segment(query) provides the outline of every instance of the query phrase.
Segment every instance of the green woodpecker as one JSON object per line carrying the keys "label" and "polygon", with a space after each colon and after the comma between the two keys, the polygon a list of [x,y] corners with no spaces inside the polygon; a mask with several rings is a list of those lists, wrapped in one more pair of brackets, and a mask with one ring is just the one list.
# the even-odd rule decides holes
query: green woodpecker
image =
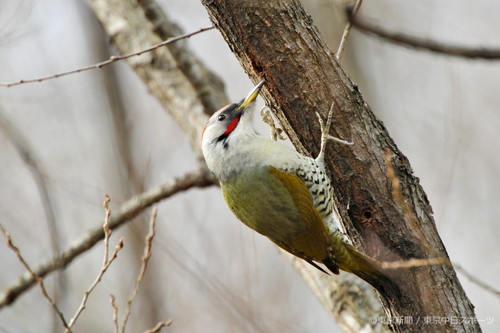
{"label": "green woodpecker", "polygon": [[252,106],[265,81],[261,81],[240,103],[229,104],[218,111],[207,122],[202,135],[202,151],[208,167],[219,181],[226,202],[236,217],[249,227],[268,238],[281,248],[313,265],[324,272],[315,262],[322,263],[334,274],[338,274],[340,269],[357,275],[383,293],[389,288],[398,293],[397,288],[384,272],[377,261],[357,251],[349,242],[345,236],[332,200],[332,187],[324,169],[323,154],[327,140],[334,138],[328,135],[329,120],[326,125],[320,119],[322,134],[321,152],[316,159],[305,156],[280,143],[257,135],[253,127],[253,117]]}

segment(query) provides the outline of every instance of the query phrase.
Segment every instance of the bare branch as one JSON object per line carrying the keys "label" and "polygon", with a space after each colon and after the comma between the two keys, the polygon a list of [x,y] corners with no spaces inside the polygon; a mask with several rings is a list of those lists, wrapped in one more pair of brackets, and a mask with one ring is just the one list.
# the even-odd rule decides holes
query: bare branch
{"label": "bare branch", "polygon": [[348,19],[355,28],[362,32],[380,37],[394,43],[412,47],[446,55],[451,56],[473,59],[495,60],[500,58],[500,49],[488,48],[474,48],[452,45],[448,45],[431,40],[423,39],[418,37],[400,33],[387,31],[375,25],[362,20],[355,16],[351,10],[347,10]]}
{"label": "bare branch", "polygon": [[84,293],[84,295],[78,308],[69,323],[66,332],[67,333],[71,332],[71,328],[75,323],[78,318],[85,308],[88,299],[91,293],[95,288],[100,281],[101,281],[102,277],[112,263],[117,257],[119,251],[123,248],[124,242],[124,237],[120,238],[110,258],[109,257],[109,239],[111,235],[112,231],[109,226],[109,220],[111,211],[109,207],[110,198],[107,194],[104,202],[105,214],[105,221],[102,228],[104,232],[104,248],[103,263],[101,268],[97,276],[91,285]]}
{"label": "bare branch", "polygon": [[109,206],[110,201],[110,197],[106,194],[106,198],[103,204],[105,211],[105,218],[103,226],[104,236],[104,252],[103,263],[103,267],[106,266],[109,260],[109,239],[111,235],[112,231],[109,227],[109,220],[111,212],[111,210]]}
{"label": "bare branch", "polygon": [[389,269],[410,268],[426,266],[431,265],[451,265],[449,259],[444,257],[436,257],[434,258],[424,259],[420,259],[414,258],[406,260],[390,262],[380,262],[382,268]]}
{"label": "bare branch", "polygon": [[[340,61],[346,44],[349,36],[352,25],[353,24],[349,21],[348,21],[344,30],[338,49],[336,53],[336,61]],[[354,16],[356,15],[362,3],[362,0],[357,0],[353,9],[352,10],[351,15]]]}
{"label": "bare branch", "polygon": [[[171,196],[194,187],[203,188],[217,184],[205,166],[198,171],[187,173],[183,176],[174,178],[162,185],[142,193],[133,197],[121,205],[118,213],[110,217],[109,226],[112,231],[138,215],[145,209],[158,202]],[[84,237],[78,240],[68,249],[59,255],[44,261],[33,270],[35,275],[42,278],[53,271],[64,268],[77,257],[92,247],[98,242],[104,238],[104,233],[102,227],[100,226],[87,232]],[[14,284],[3,290],[0,294],[0,308],[13,302],[20,295],[33,286],[36,280],[31,274],[23,274]]]}
{"label": "bare branch", "polygon": [[114,329],[114,333],[118,333],[119,332],[118,319],[118,306],[116,305],[116,301],[115,296],[111,294],[110,297],[110,303],[113,309],[113,319]]}
{"label": "bare branch", "polygon": [[155,228],[157,212],[157,208],[154,208],[152,214],[150,222],[150,226],[148,234],[146,235],[144,252],[141,261],[141,265],[140,270],[136,279],[135,285],[127,301],[127,306],[123,317],[122,328],[122,333],[125,333],[126,327],[127,322],[131,312],[131,307],[134,300],[137,294],[139,288],[143,280],[143,277],[146,271],[149,260],[152,254],[151,250],[152,244],[153,239],[155,235]]}
{"label": "bare branch", "polygon": [[470,273],[460,265],[456,263],[453,263],[453,265],[457,271],[461,273],[462,274],[473,283],[485,290],[489,292],[498,297],[500,297],[500,290],[494,288],[483,281],[479,279],[473,274]]}
{"label": "bare branch", "polygon": [[8,247],[12,249],[16,255],[18,259],[28,272],[34,281],[36,281],[38,284],[44,297],[48,300],[54,310],[57,314],[65,328],[69,328],[64,316],[57,306],[52,298],[48,294],[46,289],[42,278],[33,271],[20,252],[19,248],[13,243],[10,233],[0,224],[0,229],[4,235],[6,239]]}
{"label": "bare branch", "polygon": [[136,56],[139,56],[145,53],[153,51],[159,48],[164,46],[192,36],[209,30],[214,29],[214,26],[209,27],[201,28],[193,32],[188,33],[175,37],[170,38],[162,42],[141,50],[130,53],[124,55],[120,55],[112,56],[107,60],[98,63],[83,67],[68,71],[36,78],[7,83],[8,82],[1,82],[0,86],[9,87],[24,84],[44,81],[57,78],[64,76],[89,70],[94,69],[98,69],[111,64],[115,62]]}
{"label": "bare branch", "polygon": [[170,326],[172,323],[172,319],[170,319],[166,321],[161,321],[157,323],[154,327],[143,332],[146,333],[155,333],[160,331],[161,329],[161,328]]}
{"label": "bare branch", "polygon": [[112,263],[117,257],[119,251],[123,248],[124,244],[124,238],[122,237],[118,242],[118,243],[115,247],[111,257],[101,268],[99,273],[91,285],[84,293],[84,295],[80,304],[69,324],[69,326],[66,331],[66,333],[71,332],[71,328],[85,308],[88,298],[99,282],[101,281],[102,277]]}

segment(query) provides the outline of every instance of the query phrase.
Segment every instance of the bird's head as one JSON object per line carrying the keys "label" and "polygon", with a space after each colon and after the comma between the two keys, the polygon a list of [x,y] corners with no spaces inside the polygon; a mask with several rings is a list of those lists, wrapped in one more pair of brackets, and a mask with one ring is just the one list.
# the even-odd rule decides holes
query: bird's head
{"label": "bird's head", "polygon": [[233,103],[225,106],[213,114],[205,126],[202,133],[202,149],[204,153],[208,150],[221,149],[227,149],[235,140],[234,138],[250,133],[254,133],[252,122],[253,113],[252,112],[254,102],[266,80],[262,80],[250,91],[246,98],[242,99],[239,103]]}
{"label": "bird's head", "polygon": [[212,115],[203,130],[202,135],[202,151],[208,166],[215,174],[217,168],[224,160],[237,151],[236,147],[244,145],[244,141],[250,137],[256,135],[253,125],[253,108],[254,102],[266,80],[261,80],[249,93],[245,98],[238,103],[233,103],[223,107]]}

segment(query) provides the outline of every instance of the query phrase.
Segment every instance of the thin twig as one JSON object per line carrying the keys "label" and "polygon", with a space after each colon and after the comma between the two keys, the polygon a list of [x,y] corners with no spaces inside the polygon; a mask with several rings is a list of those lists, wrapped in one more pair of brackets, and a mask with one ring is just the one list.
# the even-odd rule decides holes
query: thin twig
{"label": "thin twig", "polygon": [[442,257],[434,257],[436,258],[423,259],[411,258],[413,259],[390,262],[380,262],[382,268],[386,269],[390,269],[409,268],[426,266],[435,265],[450,265],[449,259]]}
{"label": "thin twig", "polygon": [[118,307],[116,304],[116,300],[114,295],[112,293],[110,296],[110,303],[113,309],[113,319],[114,329],[114,333],[118,333],[119,332],[118,319]]}
{"label": "thin twig", "polygon": [[456,263],[453,263],[453,265],[457,271],[461,273],[462,274],[473,283],[485,290],[493,294],[498,297],[500,297],[500,290],[498,290],[477,278],[475,275],[470,273],[466,270],[460,265]]}
{"label": "thin twig", "polygon": [[[344,30],[336,55],[336,61],[340,61],[342,55],[349,36],[352,25],[351,21],[349,19]],[[351,15],[354,16],[356,15],[362,3],[362,0],[357,0],[353,9],[352,10]]]}
{"label": "thin twig", "polygon": [[[204,188],[216,184],[213,177],[205,167],[197,171],[187,173],[183,176],[174,178],[162,185],[144,192],[133,197],[121,205],[118,213],[110,217],[109,226],[112,231],[138,215],[145,209],[158,202],[171,196],[194,187]],[[84,237],[75,241],[71,247],[59,255],[44,261],[33,270],[36,275],[42,278],[53,271],[64,268],[80,255],[91,248],[98,242],[104,238],[102,223],[99,226],[87,232]],[[30,274],[23,274],[14,284],[4,289],[0,294],[0,308],[13,302],[22,294],[36,283],[36,279]]]}
{"label": "thin twig", "polygon": [[102,267],[98,275],[89,288],[85,292],[79,307],[75,313],[69,324],[70,327],[66,330],[66,333],[71,332],[71,328],[74,324],[82,312],[85,308],[88,298],[91,293],[95,288],[100,281],[101,281],[102,277],[112,263],[117,257],[119,251],[123,248],[124,244],[124,239],[122,236],[119,240],[111,256],[105,266]]}
{"label": "thin twig", "polygon": [[125,333],[127,321],[131,313],[131,307],[134,300],[137,294],[139,288],[143,280],[144,275],[146,271],[149,260],[152,254],[151,250],[153,239],[155,235],[155,228],[157,212],[157,208],[155,207],[152,212],[150,223],[149,231],[147,235],[146,235],[144,252],[141,261],[141,265],[140,270],[136,279],[134,288],[131,293],[127,300],[127,306],[123,317],[122,326],[122,333]]}
{"label": "thin twig", "polygon": [[209,30],[214,29],[214,26],[209,27],[201,28],[195,31],[175,37],[171,38],[142,50],[127,54],[123,55],[118,55],[112,56],[107,60],[98,63],[83,67],[72,70],[59,73],[36,78],[7,83],[6,82],[0,83],[0,86],[9,87],[29,83],[40,82],[64,76],[89,70],[94,69],[98,69],[113,63],[117,61],[123,60],[128,58],[141,55],[144,53],[150,52],[164,46],[192,36]]}
{"label": "thin twig", "polygon": [[162,321],[158,322],[154,327],[143,332],[146,333],[156,333],[160,331],[161,329],[161,328],[170,326],[172,323],[172,319],[168,319],[170,320]]}
{"label": "thin twig", "polygon": [[105,211],[105,218],[103,226],[104,236],[104,241],[103,239],[104,245],[103,267],[104,266],[106,266],[108,262],[109,254],[109,239],[111,235],[112,232],[109,227],[109,220],[111,212],[109,205],[111,199],[110,199],[109,195],[105,195],[106,198],[103,204]]}
{"label": "thin twig", "polygon": [[495,60],[500,58],[500,49],[479,47],[475,48],[443,44],[432,40],[428,40],[405,34],[387,31],[375,25],[362,20],[352,14],[351,10],[347,10],[349,21],[351,22],[352,26],[362,32],[380,37],[394,43],[413,47],[433,52],[447,55],[472,59],[476,59]]}
{"label": "thin twig", "polygon": [[65,328],[69,328],[64,316],[52,298],[48,294],[46,289],[42,278],[33,271],[20,252],[19,248],[13,243],[10,233],[0,224],[0,229],[4,235],[6,239],[8,247],[12,249],[21,263],[29,273],[33,279],[33,280],[37,282],[40,288],[43,295],[50,303],[52,307],[60,319],[62,323]]}
{"label": "thin twig", "polygon": [[104,206],[106,215],[105,217],[105,221],[102,227],[104,231],[104,248],[103,263],[100,271],[90,287],[86,290],[79,306],[75,313],[71,319],[67,328],[66,333],[71,332],[71,328],[85,308],[88,299],[90,295],[97,285],[101,280],[104,274],[113,262],[117,257],[119,251],[123,248],[124,242],[124,237],[120,238],[110,258],[109,257],[109,239],[111,235],[112,231],[109,227],[109,220],[111,211],[109,207],[110,198],[106,194],[106,198],[104,202]]}

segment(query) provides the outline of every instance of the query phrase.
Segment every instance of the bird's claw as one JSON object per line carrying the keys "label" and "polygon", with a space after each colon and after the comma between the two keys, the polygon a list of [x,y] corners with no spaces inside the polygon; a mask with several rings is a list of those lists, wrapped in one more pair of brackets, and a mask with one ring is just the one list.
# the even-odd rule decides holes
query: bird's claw
{"label": "bird's claw", "polygon": [[320,152],[316,159],[323,159],[327,141],[332,140],[344,144],[349,145],[353,145],[354,143],[353,141],[349,141],[335,137],[329,134],[330,129],[333,116],[333,113],[335,102],[332,102],[330,109],[328,113],[326,124],[321,116],[319,112],[316,112],[320,125],[321,131],[321,143]]}

